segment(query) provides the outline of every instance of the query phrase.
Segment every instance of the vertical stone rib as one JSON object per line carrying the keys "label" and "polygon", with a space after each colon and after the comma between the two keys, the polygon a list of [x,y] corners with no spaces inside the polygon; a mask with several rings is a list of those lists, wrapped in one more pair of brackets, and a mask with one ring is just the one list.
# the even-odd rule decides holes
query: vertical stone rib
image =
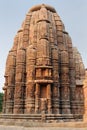
{"label": "vertical stone rib", "polygon": [[51,112],[52,114],[52,103],[51,98],[52,94],[51,89],[51,85],[49,83],[47,86],[47,106],[49,115]]}
{"label": "vertical stone rib", "polygon": [[59,65],[58,67],[59,61],[58,54],[57,41],[56,28],[53,14],[50,12],[48,12],[49,20],[50,21],[51,21],[50,25],[49,26],[49,38],[50,42],[51,54],[51,62],[53,69],[53,75],[52,73],[53,79],[53,84],[51,90],[52,88],[52,109],[53,113],[59,113]]}
{"label": "vertical stone rib", "polygon": [[39,113],[40,101],[40,86],[37,82],[36,84],[35,97],[35,113]]}
{"label": "vertical stone rib", "polygon": [[[39,12],[39,17],[37,21],[37,52],[36,67],[37,67],[36,70],[36,82],[38,78],[39,79],[38,82],[38,84],[40,88],[39,87],[40,91],[40,94],[37,100],[41,99],[40,100],[40,103],[38,107],[39,111],[39,112],[43,113],[47,111],[45,107],[46,106],[48,110],[48,113],[51,113],[52,112],[51,95],[50,96],[48,90],[49,90],[51,94],[51,84],[47,84],[49,83],[49,79],[51,78],[51,72],[52,72],[50,67],[51,65],[51,53],[49,41],[49,30],[50,22],[48,18],[48,14],[47,9],[43,6],[42,6]],[[42,94],[41,93],[42,87],[45,86],[47,92],[46,92],[47,94],[45,98],[41,97]],[[41,80],[45,81],[44,82],[44,83],[42,82],[41,84]],[[37,85],[36,83],[36,87],[37,89]],[[37,110],[36,108],[35,112]],[[50,89],[49,87],[50,85]],[[37,98],[37,95],[36,96]]]}
{"label": "vertical stone rib", "polygon": [[52,59],[53,73],[52,77],[53,75],[53,81],[52,92],[52,96],[53,100],[52,98],[53,102],[52,100],[53,106],[52,104],[53,108],[53,113],[59,113],[59,96],[60,98],[59,91],[59,65],[58,67],[59,62],[57,61],[59,61],[58,54],[58,49],[55,45],[53,48],[52,46]]}
{"label": "vertical stone rib", "polygon": [[67,39],[68,46],[69,60],[69,68],[70,82],[70,97],[71,109],[71,113],[74,114],[75,112],[75,108],[74,110],[75,106],[75,94],[76,86],[75,73],[75,63],[73,57],[73,50],[71,38],[70,38],[68,34]]}
{"label": "vertical stone rib", "polygon": [[35,74],[35,70],[36,56],[36,51],[34,47],[32,46],[34,45],[30,45],[27,49],[26,56],[26,74],[27,72],[26,81],[26,103],[25,108],[26,106],[25,112],[28,113],[33,113],[34,111],[35,104],[33,103],[35,103],[34,94],[35,90],[34,86]]}
{"label": "vertical stone rib", "polygon": [[75,108],[74,110],[75,106],[75,94],[76,86],[75,73],[75,63],[73,57],[73,51],[72,42],[70,37],[67,32],[64,31],[63,34],[64,32],[64,37],[65,41],[64,41],[68,52],[69,58],[69,70],[70,84],[70,99],[71,109],[71,113],[74,114],[75,112]]}
{"label": "vertical stone rib", "polygon": [[5,94],[6,102],[5,100],[6,103],[6,107],[5,105],[6,109],[6,113],[13,113],[14,100],[14,96],[13,92],[14,94],[15,82],[15,70],[16,62],[16,58],[13,51],[10,51],[8,56],[7,63],[6,71],[7,71],[5,74],[5,81],[6,79],[5,86],[5,92],[6,96]]}
{"label": "vertical stone rib", "polygon": [[71,113],[70,106],[70,86],[69,71],[69,61],[68,52],[65,50],[64,49],[61,53],[61,74],[60,72],[61,76],[61,100],[62,114],[70,114]]}
{"label": "vertical stone rib", "polygon": [[19,49],[17,53],[16,64],[16,82],[15,87],[14,102],[14,113],[24,113],[24,91],[25,87],[24,89],[25,85],[25,49],[21,48],[22,49]]}
{"label": "vertical stone rib", "polygon": [[3,88],[4,92],[3,101],[3,113],[6,113],[6,107],[7,97],[7,93],[8,83],[8,79],[9,67],[9,54],[8,54],[6,62],[5,75],[4,74],[5,80],[4,87]]}

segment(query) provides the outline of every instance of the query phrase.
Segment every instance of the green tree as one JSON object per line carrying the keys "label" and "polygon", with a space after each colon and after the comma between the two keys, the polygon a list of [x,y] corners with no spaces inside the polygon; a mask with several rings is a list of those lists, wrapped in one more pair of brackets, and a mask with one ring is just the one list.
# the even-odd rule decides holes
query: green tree
{"label": "green tree", "polygon": [[0,92],[0,112],[2,112],[2,108],[3,98],[3,93]]}

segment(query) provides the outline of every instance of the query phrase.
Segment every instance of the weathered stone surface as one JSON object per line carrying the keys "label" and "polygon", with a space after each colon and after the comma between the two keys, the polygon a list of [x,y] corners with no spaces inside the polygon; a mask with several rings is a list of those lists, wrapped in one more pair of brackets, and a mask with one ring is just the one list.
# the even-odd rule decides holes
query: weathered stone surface
{"label": "weathered stone surface", "polygon": [[85,74],[84,87],[83,86],[84,90],[84,101],[85,99],[84,104],[84,112],[85,110],[84,117],[84,121],[86,121],[87,123],[87,70],[86,68]]}
{"label": "weathered stone surface", "polygon": [[[71,119],[76,119],[75,113],[79,115],[77,119],[78,121],[79,116],[83,117],[82,116],[84,112],[83,105],[84,101],[83,94],[83,85],[84,73],[85,69],[80,55],[76,48],[73,48],[71,39],[69,35],[65,30],[64,25],[59,16],[56,12],[55,9],[47,5],[42,4],[31,9],[26,16],[25,20],[23,23],[21,29],[17,33],[16,37],[15,37],[13,46],[10,52],[9,52],[6,64],[5,79],[4,90],[4,94],[3,113],[12,114],[32,114],[32,119],[35,114],[42,116],[41,120],[46,120],[46,114],[49,114],[48,119],[54,120],[60,120],[64,114],[68,114],[65,120],[68,120],[69,114]],[[60,118],[55,115],[57,114],[61,114]]]}
{"label": "weathered stone surface", "polygon": [[48,130],[87,130],[87,128],[71,128],[65,127],[67,128],[63,127],[59,128],[60,127],[30,127],[26,128],[28,127],[16,126],[7,126],[1,125],[0,128],[0,130],[16,130],[14,129],[18,130],[22,129],[20,130],[45,130],[43,129]]}

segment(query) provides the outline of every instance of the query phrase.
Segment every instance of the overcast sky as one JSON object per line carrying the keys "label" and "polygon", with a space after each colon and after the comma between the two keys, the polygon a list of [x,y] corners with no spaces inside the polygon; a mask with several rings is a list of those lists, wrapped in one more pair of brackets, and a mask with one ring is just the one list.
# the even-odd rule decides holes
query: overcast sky
{"label": "overcast sky", "polygon": [[72,39],[73,45],[77,47],[82,56],[85,67],[87,67],[87,0],[0,0],[0,90],[1,92],[3,85],[4,87],[4,76],[5,66],[7,55],[9,51],[13,44],[13,40],[16,33],[20,28],[22,23],[25,18],[25,16],[30,8],[35,5],[43,3],[46,4],[48,4],[54,7],[61,18],[65,25],[66,29],[70,35]]}

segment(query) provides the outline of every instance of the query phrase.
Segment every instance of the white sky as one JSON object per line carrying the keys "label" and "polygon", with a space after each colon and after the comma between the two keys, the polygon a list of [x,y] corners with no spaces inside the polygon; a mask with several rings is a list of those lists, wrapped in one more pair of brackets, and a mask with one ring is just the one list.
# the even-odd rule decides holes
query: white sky
{"label": "white sky", "polygon": [[4,78],[5,64],[7,55],[13,44],[13,40],[16,34],[16,33],[20,28],[22,23],[25,18],[25,16],[28,11],[33,5],[42,4],[42,3],[51,5],[52,6],[56,9],[57,12],[60,16],[66,28],[72,39],[73,43],[73,45],[77,47],[82,56],[85,67],[87,67],[87,0],[0,0],[0,91],[2,91],[2,88],[4,84]]}

